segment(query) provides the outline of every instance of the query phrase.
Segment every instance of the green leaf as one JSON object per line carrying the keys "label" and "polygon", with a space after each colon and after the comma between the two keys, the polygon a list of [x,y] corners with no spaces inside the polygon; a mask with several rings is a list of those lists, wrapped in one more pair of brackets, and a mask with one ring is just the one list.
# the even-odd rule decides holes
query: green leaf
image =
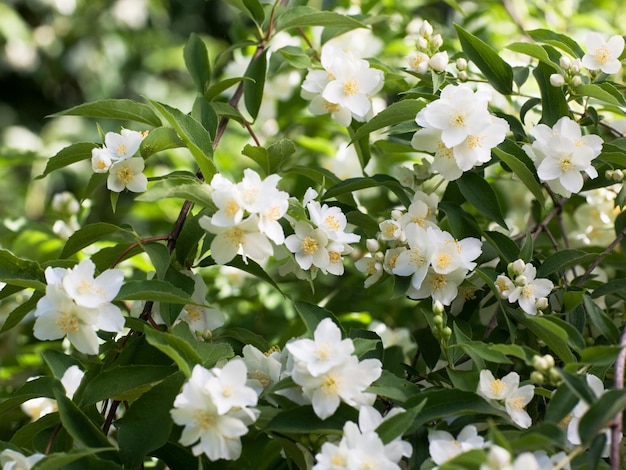
{"label": "green leaf", "polygon": [[237,268],[254,276],[268,283],[273,287],[279,292],[284,295],[284,292],[280,288],[278,284],[272,278],[259,264],[249,258],[247,263],[244,263],[241,257],[236,257],[228,263],[226,263],[230,266]]}
{"label": "green leaf", "polygon": [[0,281],[13,285],[32,288],[39,290],[45,290],[45,285],[42,281],[43,277],[43,270],[39,264],[33,261],[22,259],[16,256],[12,253],[6,250],[0,250]]}
{"label": "green leaf", "polygon": [[554,73],[560,73],[560,68],[556,64],[551,61],[549,56],[547,52],[543,47],[536,44],[529,43],[525,42],[516,42],[506,46],[507,49],[533,57],[544,63],[553,69]]}
{"label": "green leaf", "polygon": [[579,264],[584,265],[597,259],[597,254],[591,253],[587,253],[581,250],[569,249],[561,250],[554,253],[546,258],[541,266],[537,270],[537,277],[546,277],[550,275]]}
{"label": "green leaf", "polygon": [[163,446],[168,440],[173,424],[170,412],[172,405],[184,382],[184,375],[179,372],[162,381],[133,402],[122,418],[116,421],[117,432],[117,439],[120,449],[120,456],[126,468],[139,468],[143,462],[146,455],[150,452]]}
{"label": "green leaf", "polygon": [[[53,453],[46,455],[45,458],[36,463],[32,468],[32,470],[57,470],[66,468],[66,465],[88,456],[101,452],[109,451],[110,450],[114,450],[113,446],[109,448],[96,448],[74,449],[65,452]],[[121,468],[111,462],[112,466],[111,468]]]}
{"label": "green leaf", "polygon": [[497,223],[504,228],[508,230],[497,195],[489,183],[481,176],[473,172],[465,172],[460,179],[456,180],[461,192],[467,201],[471,203],[478,211]]}
{"label": "green leaf", "polygon": [[610,343],[619,344],[620,333],[615,324],[607,314],[594,302],[590,296],[585,295],[583,299],[583,305],[588,318],[591,322]]}
{"label": "green leaf", "polygon": [[[89,447],[109,449],[112,445],[102,431],[65,395],[65,391],[60,387],[53,390],[58,407],[60,419],[63,426],[72,438],[84,446]],[[108,459],[115,458],[115,454],[109,454]]]}
{"label": "green leaf", "polygon": [[347,29],[364,28],[366,25],[350,17],[329,11],[322,11],[306,6],[287,7],[277,18],[276,23],[276,32],[294,28],[298,28],[314,26],[321,26]]}
{"label": "green leaf", "polygon": [[207,100],[211,101],[215,98],[219,96],[222,92],[235,85],[242,81],[254,81],[249,77],[231,77],[223,80],[211,86],[204,92],[204,96]]}
{"label": "green leaf", "polygon": [[505,235],[499,232],[491,231],[487,231],[483,233],[483,235],[487,242],[496,250],[503,261],[509,263],[519,258],[519,248],[515,242]]}
{"label": "green leaf", "polygon": [[477,37],[468,32],[458,25],[454,24],[463,50],[468,57],[481,71],[494,88],[499,92],[505,95],[509,95],[512,93],[513,77],[513,70],[498,54],[493,48]]}
{"label": "green leaf", "polygon": [[588,364],[610,367],[615,361],[622,348],[619,346],[600,345],[596,346],[593,346],[583,349],[580,359],[580,362]]}
{"label": "green leaf", "polygon": [[177,337],[185,341],[198,355],[202,360],[201,365],[206,368],[212,368],[220,361],[232,358],[234,355],[233,347],[227,343],[216,343],[201,341],[191,331],[189,325],[184,322],[180,322],[172,328],[172,333]]}
{"label": "green leaf", "polygon": [[591,97],[612,105],[621,107],[626,106],[626,101],[624,98],[622,93],[614,86],[608,83],[604,83],[602,84],[583,84],[576,87],[574,91],[576,95],[586,96]]}
{"label": "green leaf", "polygon": [[154,127],[161,127],[161,120],[148,105],[128,99],[107,99],[103,100],[82,104],[60,112],[50,115],[50,117],[56,117],[70,115],[97,118],[104,118],[128,120],[150,125]]}
{"label": "green leaf", "polygon": [[563,89],[560,87],[555,87],[551,85],[549,76],[553,73],[553,69],[540,61],[533,73],[539,87],[542,101],[542,117],[540,122],[551,127],[562,117],[569,115],[569,109]]}
{"label": "green leaf", "polygon": [[184,147],[184,143],[172,128],[168,127],[159,127],[152,130],[142,141],[140,145],[140,154],[145,159],[156,153],[167,149]]}
{"label": "green leaf", "polygon": [[286,59],[290,66],[297,69],[312,69],[313,65],[310,58],[307,54],[303,53],[299,47],[291,46],[286,46],[276,51],[279,53]]}
{"label": "green leaf", "polygon": [[135,200],[143,202],[157,202],[163,199],[172,198],[178,198],[184,200],[188,200],[203,207],[211,208],[215,207],[211,195],[212,191],[209,185],[206,184],[196,178],[188,177],[173,176],[166,178],[151,185],[146,192],[139,195]]}
{"label": "green leaf", "polygon": [[156,279],[151,280],[131,281],[125,282],[117,295],[115,300],[141,300],[159,302],[164,302],[184,305],[194,303],[185,291],[169,283],[169,282]]}
{"label": "green leaf", "polygon": [[519,318],[520,322],[535,334],[539,338],[566,363],[574,362],[575,358],[568,345],[568,336],[566,331],[559,326],[543,317],[524,315]]}
{"label": "green leaf", "polygon": [[296,152],[296,146],[292,141],[284,138],[281,139],[267,147],[269,165],[268,170],[268,174],[278,173],[289,158],[292,155]]}
{"label": "green leaf", "polygon": [[555,392],[548,404],[546,411],[545,418],[546,422],[561,423],[561,421],[567,418],[579,401],[579,396],[572,390],[568,384],[563,383]]}
{"label": "green leaf", "polygon": [[204,93],[210,83],[211,69],[206,45],[202,39],[196,34],[192,33],[184,47],[183,53],[186,66],[194,82],[199,93]]}
{"label": "green leaf", "polygon": [[387,370],[383,370],[381,377],[374,382],[367,390],[370,393],[374,393],[377,395],[382,396],[397,402],[403,403],[414,397],[418,396],[421,392],[421,388],[411,382],[410,382],[395,375]]}
{"label": "green leaf", "polygon": [[536,176],[528,168],[523,162],[513,155],[497,147],[492,150],[497,157],[515,173],[537,200],[543,206],[546,199],[543,193],[543,190]]}
{"label": "green leaf", "polygon": [[608,390],[600,397],[595,399],[593,403],[581,419],[578,426],[579,435],[583,443],[588,443],[599,433],[621,412],[626,408],[626,390]]}
{"label": "green leaf", "polygon": [[360,177],[350,178],[340,182],[329,188],[322,196],[324,200],[337,197],[346,194],[351,194],[352,192],[367,188],[383,186],[391,190],[405,207],[409,207],[412,201],[406,192],[405,188],[394,178],[390,176],[382,174],[378,174],[370,177]]}
{"label": "green leaf", "polygon": [[245,73],[245,76],[251,78],[253,80],[244,82],[243,87],[244,95],[244,105],[254,121],[258,114],[263,98],[263,93],[267,71],[267,54],[265,50],[263,53],[251,61]]}
{"label": "green leaf", "polygon": [[68,368],[75,365],[82,369],[84,368],[79,361],[71,356],[53,349],[48,349],[42,352],[42,356],[48,366],[56,379],[61,379]]}
{"label": "green leaf", "polygon": [[584,52],[580,46],[573,40],[569,37],[563,34],[557,33],[551,30],[541,29],[537,29],[535,30],[527,31],[528,34],[534,41],[549,44],[567,53],[575,58],[583,58]]}
{"label": "green leaf", "polygon": [[574,326],[567,322],[553,315],[545,315],[541,318],[553,323],[562,329],[566,331],[567,335],[567,339],[568,343],[572,349],[579,353],[585,348],[586,344],[585,340],[582,335]]}
{"label": "green leaf", "polygon": [[12,393],[10,397],[0,402],[0,416],[8,411],[21,404],[27,400],[32,398],[41,397],[54,398],[53,388],[56,386],[62,388],[59,381],[49,377],[38,377],[38,378],[28,381]]}
{"label": "green leaf", "polygon": [[253,146],[249,144],[246,144],[242,151],[242,154],[248,157],[258,164],[266,176],[270,174],[269,167],[269,158],[268,151],[264,147],[258,146]]}
{"label": "green leaf", "polygon": [[376,428],[376,432],[385,445],[396,439],[401,437],[411,426],[413,422],[425,405],[426,401],[422,401],[418,405],[393,416],[385,420]]}
{"label": "green leaf", "polygon": [[332,312],[317,305],[302,301],[296,301],[294,304],[308,331],[313,334],[317,326],[323,319],[328,318],[332,319],[335,324],[343,331],[341,325]]}
{"label": "green leaf", "polygon": [[598,298],[607,295],[619,293],[620,294],[624,294],[626,291],[626,279],[613,279],[601,285],[594,289],[592,295],[591,293],[591,298]]}
{"label": "green leaf", "polygon": [[191,372],[194,366],[202,363],[202,359],[199,354],[195,351],[188,342],[172,334],[158,331],[148,326],[143,329],[148,343],[172,359],[187,378],[191,376]]}
{"label": "green leaf", "polygon": [[214,139],[217,133],[218,123],[219,120],[216,112],[212,104],[203,96],[199,94],[194,101],[192,109],[191,116],[203,126],[209,133],[212,140]]}
{"label": "green leaf", "polygon": [[175,108],[169,106],[152,100],[151,104],[161,113],[183,141],[196,161],[202,173],[205,180],[210,180],[217,170],[212,159],[213,155],[213,145],[211,137],[208,131],[197,121],[192,117]]}
{"label": "green leaf", "polygon": [[342,181],[330,171],[320,167],[306,167],[296,166],[285,171],[285,174],[300,175],[304,176],[316,183],[327,188]]}
{"label": "green leaf", "polygon": [[283,434],[340,434],[346,421],[358,422],[358,413],[356,409],[342,404],[333,415],[324,420],[320,419],[315,413],[312,406],[302,406],[289,409],[278,413],[268,424],[264,429],[267,432],[273,432]]}
{"label": "green leaf", "polygon": [[67,258],[84,248],[91,245],[96,242],[103,239],[117,241],[120,239],[128,241],[137,241],[135,234],[116,225],[102,222],[97,222],[86,226],[74,232],[67,241],[60,256],[61,260]]}
{"label": "green leaf", "polygon": [[110,398],[121,401],[132,401],[175,372],[176,368],[169,366],[147,365],[128,365],[115,367],[103,371],[91,378],[85,387],[81,396],[80,404],[83,406],[89,405]]}
{"label": "green leaf", "polygon": [[36,178],[43,178],[53,171],[63,168],[74,163],[88,159],[90,159],[92,155],[91,150],[97,146],[95,143],[79,142],[64,148],[48,160],[46,167],[42,175],[41,175]]}
{"label": "green leaf", "polygon": [[157,242],[150,242],[142,244],[144,251],[148,254],[157,274],[157,279],[163,280],[170,265],[171,257],[168,247],[161,243]]}
{"label": "green leaf", "polygon": [[371,119],[356,130],[352,142],[359,140],[365,137],[372,132],[388,126],[394,125],[408,121],[414,121],[418,112],[426,105],[422,100],[405,99],[391,104]]}
{"label": "green leaf", "polygon": [[579,399],[584,401],[589,404],[594,403],[597,399],[595,394],[588,384],[585,378],[581,375],[573,374],[569,373],[564,370],[559,370],[559,374],[563,381],[569,388]]}
{"label": "green leaf", "polygon": [[256,23],[258,26],[262,23],[265,17],[265,13],[262,6],[258,0],[227,0],[227,2],[237,8]]}

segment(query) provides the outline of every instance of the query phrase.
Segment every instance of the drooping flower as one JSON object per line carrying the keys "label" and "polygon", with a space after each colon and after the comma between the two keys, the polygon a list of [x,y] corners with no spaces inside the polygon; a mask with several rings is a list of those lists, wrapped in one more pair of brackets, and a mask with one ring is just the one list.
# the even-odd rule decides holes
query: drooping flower
{"label": "drooping flower", "polygon": [[554,287],[553,283],[548,279],[536,279],[536,269],[531,263],[527,263],[523,272],[513,280],[515,287],[508,294],[508,300],[512,303],[517,301],[522,309],[529,314],[534,316],[537,312],[537,301],[542,298],[546,298],[550,294]]}
{"label": "drooping flower", "polygon": [[582,63],[588,70],[600,70],[607,74],[613,74],[618,72],[621,67],[620,57],[624,48],[624,38],[620,35],[611,36],[606,42],[600,34],[593,32],[586,35],[585,44],[587,51],[582,59]]}

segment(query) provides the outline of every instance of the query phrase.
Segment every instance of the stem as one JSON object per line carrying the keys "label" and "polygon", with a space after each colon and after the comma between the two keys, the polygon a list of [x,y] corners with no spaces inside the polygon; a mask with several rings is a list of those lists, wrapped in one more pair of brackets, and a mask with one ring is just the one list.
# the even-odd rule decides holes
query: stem
{"label": "stem", "polygon": [[[610,425],[611,433],[610,455],[611,465],[613,470],[618,470],[622,468],[620,464],[620,452],[619,448],[622,431],[622,423],[623,411],[620,411]],[[620,339],[620,345],[621,349],[617,357],[615,365],[615,369],[614,388],[620,390],[624,388],[624,375],[626,364],[626,326],[622,332]]]}
{"label": "stem", "polygon": [[108,435],[111,426],[116,414],[118,407],[121,402],[117,400],[112,400],[111,405],[106,418],[102,429],[105,436]]}
{"label": "stem", "polygon": [[54,429],[47,443],[44,453],[45,455],[49,455],[50,454],[53,443],[59,432],[63,424],[59,423]]}
{"label": "stem", "polygon": [[169,240],[171,236],[158,236],[154,237],[150,237],[139,240],[141,241],[136,242],[131,245],[121,253],[111,265],[111,269],[115,268],[124,258],[131,250],[140,245],[154,241]]}
{"label": "stem", "polygon": [[579,279],[576,285],[581,286],[587,279],[590,275],[593,270],[600,264],[607,255],[614,250],[616,246],[620,244],[622,240],[626,237],[626,228],[624,228],[617,236],[613,242],[594,260],[584,273]]}
{"label": "stem", "polygon": [[578,446],[569,454],[561,461],[556,465],[553,468],[553,470],[561,470],[567,466],[576,456],[582,453],[584,449],[582,446]]}

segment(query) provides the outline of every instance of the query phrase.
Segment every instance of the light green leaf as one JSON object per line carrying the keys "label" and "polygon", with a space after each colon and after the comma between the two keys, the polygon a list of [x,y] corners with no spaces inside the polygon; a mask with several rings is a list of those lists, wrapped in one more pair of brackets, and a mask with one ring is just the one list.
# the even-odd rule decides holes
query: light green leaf
{"label": "light green leaf", "polygon": [[196,34],[192,33],[184,47],[183,53],[186,66],[194,82],[199,93],[204,93],[210,83],[211,69],[206,45],[202,39]]}
{"label": "light green leaf", "polygon": [[[405,403],[410,399],[417,396],[421,393],[421,389],[413,383],[399,377],[388,371],[383,369],[381,377],[374,382],[367,390],[369,393],[373,393],[401,403]],[[420,403],[416,403],[418,406]]]}
{"label": "light green leaf", "polygon": [[583,84],[576,87],[574,91],[576,95],[586,96],[597,99],[614,106],[622,107],[626,106],[626,101],[623,96],[623,92],[621,92],[614,86],[608,83],[601,84]]}
{"label": "light green leaf", "polygon": [[537,270],[537,277],[545,277],[576,265],[584,265],[597,259],[597,254],[588,253],[581,250],[569,249],[558,251],[547,257],[542,264]]}
{"label": "light green leaf", "polygon": [[515,52],[521,53],[535,58],[549,66],[553,69],[554,73],[560,73],[560,68],[556,64],[551,61],[549,56],[545,49],[539,45],[526,42],[516,42],[506,46],[506,48],[511,50]]}
{"label": "light green leaf", "polygon": [[473,205],[478,211],[497,223],[504,228],[508,230],[497,195],[489,183],[484,178],[473,172],[465,172],[460,179],[456,180],[461,192],[467,201]]}
{"label": "light green leaf", "polygon": [[571,38],[563,34],[557,33],[551,30],[541,29],[535,29],[537,30],[526,31],[534,41],[549,44],[567,53],[574,58],[583,58],[584,52],[580,46]]}
{"label": "light green leaf", "polygon": [[37,177],[39,178],[43,178],[53,171],[63,168],[74,163],[88,159],[92,157],[91,150],[97,146],[95,143],[80,142],[71,145],[61,150],[54,156],[49,159],[43,174]]}
{"label": "light green leaf", "polygon": [[161,113],[183,141],[191,153],[203,174],[204,179],[209,180],[217,171],[212,159],[213,155],[212,139],[208,131],[197,121],[192,117],[175,108],[169,106],[152,100],[151,104]]}
{"label": "light green leaf", "polygon": [[583,306],[588,318],[591,322],[610,343],[617,344],[619,343],[620,333],[614,322],[612,320],[592,299],[589,295],[584,295],[583,300]]}
{"label": "light green leaf", "polygon": [[45,285],[42,281],[43,277],[43,268],[36,262],[19,258],[9,251],[5,250],[0,250],[0,281],[13,285],[33,288],[39,290],[45,290]]}
{"label": "light green leaf", "polygon": [[357,129],[353,138],[352,142],[365,137],[372,132],[381,129],[385,127],[394,125],[408,121],[414,121],[418,112],[426,105],[422,100],[405,99],[391,104]]}
{"label": "light green leaf", "polygon": [[184,305],[192,302],[189,295],[183,290],[173,285],[168,282],[156,279],[151,280],[131,281],[126,281],[123,285],[115,300],[142,300],[160,302],[164,302]]}
{"label": "light green leaf", "polygon": [[188,342],[172,334],[158,331],[148,326],[143,329],[148,343],[172,359],[187,378],[191,376],[191,372],[194,366],[202,363],[202,359],[196,351],[195,351]]}
{"label": "light green leaf", "polygon": [[[52,453],[45,456],[45,458],[36,463],[32,468],[32,470],[57,470],[64,469],[69,464],[85,457],[93,455],[97,453],[108,451],[114,451],[113,446],[108,448],[96,448],[74,449],[64,452]],[[111,462],[111,469],[121,468]]]}
{"label": "light green leaf", "polygon": [[80,229],[70,236],[65,245],[60,256],[61,260],[67,258],[84,248],[91,245],[96,242],[103,239],[110,240],[115,240],[138,241],[133,233],[116,225],[102,222],[97,222],[86,226]]}
{"label": "light green leaf", "polygon": [[535,334],[539,338],[566,363],[574,362],[575,358],[568,345],[568,337],[567,333],[564,329],[552,322],[542,317],[536,316],[524,315],[519,318],[520,322]]}
{"label": "light green leaf", "polygon": [[494,88],[499,92],[505,95],[509,95],[512,93],[513,77],[513,70],[498,54],[492,47],[477,37],[455,24],[455,25],[463,50],[470,60],[474,62]]}
{"label": "light green leaf", "polygon": [[161,120],[148,105],[128,99],[107,99],[103,100],[82,104],[60,112],[51,115],[50,117],[56,117],[68,115],[101,118],[119,119],[133,121],[146,124],[155,127],[161,126]]}
{"label": "light green leaf", "polygon": [[140,145],[140,154],[145,159],[158,152],[173,148],[179,148],[184,146],[184,143],[172,128],[168,127],[158,127],[160,128],[153,129],[142,141]]}
{"label": "light green leaf", "polygon": [[216,97],[217,97],[224,91],[242,81],[252,81],[251,77],[231,77],[223,80],[211,86],[204,92],[204,96],[207,100],[212,101]]}
{"label": "light green leaf", "polygon": [[350,17],[329,11],[322,11],[306,6],[287,7],[277,18],[276,23],[276,30],[277,32],[293,28],[298,28],[314,26],[321,26],[346,29],[346,30],[366,27],[366,25]]}
{"label": "light green leaf", "polygon": [[268,161],[269,163],[268,174],[278,173],[282,168],[285,163],[296,151],[296,146],[290,139],[281,138],[281,139],[273,143],[267,148],[268,154]]}
{"label": "light green leaf", "polygon": [[194,177],[186,177],[177,175],[168,177],[151,185],[146,192],[139,195],[135,200],[143,202],[157,202],[163,199],[172,198],[178,198],[184,200],[188,200],[203,207],[211,208],[215,208],[211,195],[212,191],[210,186],[206,184]]}
{"label": "light green leaf", "polygon": [[368,188],[383,186],[392,191],[407,208],[411,203],[411,199],[402,185],[394,178],[390,176],[382,174],[378,174],[370,177],[357,177],[348,179],[340,182],[329,188],[322,196],[324,200],[337,197],[346,194],[350,194],[355,191]]}

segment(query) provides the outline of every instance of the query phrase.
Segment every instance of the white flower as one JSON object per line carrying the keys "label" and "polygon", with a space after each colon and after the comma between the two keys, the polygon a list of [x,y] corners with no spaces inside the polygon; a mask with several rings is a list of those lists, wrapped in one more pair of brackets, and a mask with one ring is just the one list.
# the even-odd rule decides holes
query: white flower
{"label": "white flower", "polygon": [[116,269],[106,270],[94,279],[95,265],[90,259],[85,259],[72,268],[67,271],[62,280],[63,287],[69,296],[80,306],[92,308],[98,308],[105,304],[110,303],[120,291],[124,278],[122,270]]}
{"label": "white flower", "polygon": [[380,234],[380,239],[384,241],[391,241],[400,240],[404,235],[401,224],[397,221],[392,219],[388,219],[383,221],[379,224]]}
{"label": "white flower", "polygon": [[436,53],[429,59],[428,64],[430,68],[436,72],[440,73],[444,72],[448,64],[448,55],[446,51]]}
{"label": "white flower", "polygon": [[412,223],[407,226],[405,231],[408,245],[408,249],[400,252],[395,261],[395,265],[392,271],[395,274],[401,276],[411,276],[411,284],[415,289],[419,289],[428,271],[430,255],[432,249],[430,241],[426,231],[417,224]]}
{"label": "white flower", "polygon": [[408,68],[418,73],[425,73],[428,71],[429,61],[430,59],[428,55],[423,52],[416,51],[411,53],[407,58]]}
{"label": "white flower", "polygon": [[346,361],[351,356],[354,351],[354,346],[351,339],[342,339],[339,327],[329,318],[324,318],[317,326],[314,332],[314,339],[301,339],[288,343],[286,347],[295,360],[313,376],[317,376]]}
{"label": "white flower", "polygon": [[507,299],[512,291],[516,288],[511,279],[504,275],[498,275],[494,284],[495,284],[498,293],[502,298]]}
{"label": "white flower", "polygon": [[45,454],[37,453],[27,457],[16,451],[6,448],[0,454],[0,463],[2,466],[2,470],[30,470],[34,465],[45,457]]}
{"label": "white flower", "polygon": [[316,115],[330,114],[332,118],[336,120],[341,125],[345,127],[349,127],[352,120],[352,114],[348,108],[335,103],[333,103],[325,99],[320,95],[319,95],[312,98],[309,106],[309,110]]}
{"label": "white flower", "polygon": [[355,262],[355,267],[361,272],[367,274],[367,277],[364,282],[364,287],[367,288],[374,284],[382,277],[383,271],[383,267],[381,262],[374,257],[370,255],[366,255]]}
{"label": "white flower", "polygon": [[479,435],[474,425],[466,425],[460,432],[456,438],[449,432],[439,430],[433,431],[428,435],[429,445],[429,452],[432,460],[438,465],[442,464],[462,453],[474,449],[480,449],[485,447],[485,442],[483,437]]}
{"label": "white flower", "polygon": [[280,381],[280,374],[282,369],[282,365],[280,361],[281,357],[279,352],[270,350],[272,353],[265,354],[254,346],[247,344],[242,348],[243,361],[245,362],[248,372],[248,378],[246,385],[254,390],[257,394],[261,394],[263,390]]}
{"label": "white flower", "polygon": [[418,289],[411,285],[406,294],[413,299],[424,299],[432,296],[433,301],[438,301],[445,305],[450,305],[457,296],[458,292],[458,288],[466,276],[466,270],[457,270],[447,274],[436,273],[432,268],[429,268],[425,278]]}
{"label": "white flower", "polygon": [[551,74],[549,78],[550,84],[555,87],[562,87],[565,83],[565,78],[560,74],[554,73],[556,74]]}
{"label": "white flower", "polygon": [[513,463],[511,463],[512,456],[507,450],[496,445],[492,445],[487,456],[487,461],[485,464],[481,464],[480,470],[541,470],[541,469],[535,455],[529,452],[524,452],[517,457]]}
{"label": "white flower", "polygon": [[315,228],[306,221],[297,221],[294,227],[295,234],[288,236],[285,240],[285,245],[295,256],[297,263],[302,269],[307,270],[314,266],[321,269],[326,269],[330,262],[330,256],[327,248],[329,240],[327,234],[321,229]]}
{"label": "white flower", "polygon": [[114,156],[114,160],[117,161],[125,160],[131,158],[139,149],[143,136],[140,132],[130,130],[126,129],[122,129],[120,134],[109,132],[105,135],[105,146],[110,153]]}
{"label": "white flower", "polygon": [[489,400],[505,400],[507,396],[519,388],[519,375],[515,372],[511,372],[501,379],[495,379],[491,371],[485,369],[480,371],[480,378],[477,393],[485,398]]}
{"label": "white flower", "polygon": [[505,137],[509,130],[509,125],[507,121],[503,119],[489,115],[489,125],[478,133],[468,135],[466,139],[453,148],[454,157],[457,164],[461,170],[466,171],[470,170],[474,167],[491,160],[491,150],[504,141]]}
{"label": "white flower", "polygon": [[504,402],[504,408],[515,424],[523,428],[527,428],[532,424],[532,420],[524,408],[532,399],[534,395],[534,385],[525,385],[519,388],[519,375],[515,372],[511,372],[501,379],[495,379],[493,375],[490,371],[485,369],[480,372],[480,380],[476,393],[483,397],[493,405],[501,409]]}
{"label": "white flower", "polygon": [[112,191],[117,192],[122,192],[125,188],[133,192],[144,192],[147,188],[147,177],[142,173],[145,167],[145,163],[142,157],[134,157],[128,159],[122,160],[115,163],[109,168],[109,175],[107,179],[107,188]]}
{"label": "white flower", "polygon": [[218,173],[213,176],[210,185],[212,189],[211,197],[218,209],[211,217],[211,224],[217,227],[228,227],[240,224],[244,216],[244,212],[242,196],[236,185]]}
{"label": "white flower", "polygon": [[[38,419],[47,414],[54,412],[58,410],[56,400],[45,397],[38,397],[26,401],[21,404],[21,407],[24,412],[30,416],[33,421]],[[72,399],[85,374],[78,366],[73,365],[66,370],[60,380],[65,390],[67,396]]]}
{"label": "white flower", "polygon": [[190,299],[195,303],[185,305],[178,317],[177,321],[183,321],[187,323],[192,333],[198,332],[203,333],[209,332],[224,325],[225,321],[225,316],[223,312],[217,309],[204,306],[208,289],[201,275],[188,272],[183,272],[194,280],[194,290]]}
{"label": "white flower", "polygon": [[341,243],[355,243],[359,241],[361,237],[356,234],[345,232],[347,221],[346,217],[343,213],[340,208],[334,206],[330,208],[327,204],[321,205],[316,201],[310,201],[307,205],[311,221],[328,236],[329,240]]}
{"label": "white flower", "polygon": [[624,38],[620,35],[611,36],[606,43],[600,34],[593,32],[588,34],[585,40],[585,44],[587,52],[582,59],[582,63],[588,70],[600,70],[607,74],[617,73],[621,69],[621,64],[619,58],[624,48]]}
{"label": "white flower", "polygon": [[217,234],[211,243],[211,255],[217,264],[225,264],[232,260],[239,253],[247,264],[247,256],[257,261],[263,261],[273,254],[273,248],[266,235],[259,231],[258,222],[258,217],[253,214],[238,225],[227,227],[214,226],[208,216],[201,217],[199,221],[199,225],[209,232]]}
{"label": "white flower", "polygon": [[257,405],[257,395],[255,391],[246,385],[247,379],[247,368],[245,362],[240,358],[231,359],[223,368],[212,368],[211,373],[215,376],[210,378],[206,381],[205,385],[219,414],[224,414],[233,409]]}
{"label": "white flower", "polygon": [[95,173],[105,173],[109,171],[109,169],[114,161],[114,158],[110,151],[106,148],[92,148],[92,156],[91,160],[92,168]]}
{"label": "white flower", "polygon": [[511,392],[505,399],[505,409],[515,424],[525,429],[529,428],[532,423],[532,420],[530,416],[524,408],[532,399],[534,395],[534,385],[524,385]]}
{"label": "white flower", "polygon": [[[378,427],[384,422],[397,415],[404,413],[404,409],[397,407],[392,408],[384,417],[374,407],[365,405],[360,408],[359,413],[358,426],[362,433],[371,432],[375,432]],[[404,457],[411,457],[413,450],[411,444],[402,440],[399,435],[392,441],[385,445],[384,452],[389,459],[394,462],[398,462]]]}
{"label": "white flower", "polygon": [[508,293],[508,300],[512,303],[518,301],[520,308],[530,315],[535,315],[537,312],[537,300],[548,296],[554,287],[553,283],[548,279],[536,279],[536,269],[531,263],[527,263],[524,270],[521,275],[514,280],[515,288]]}
{"label": "white flower", "polygon": [[[217,384],[223,387],[219,390],[224,391],[223,385],[228,385],[228,380],[220,381],[215,374],[199,365],[195,365],[189,380],[185,383],[181,392],[177,396],[170,412],[175,423],[184,427],[179,442],[186,447],[197,442],[191,449],[194,455],[206,454],[210,460],[226,459],[235,461],[241,454],[242,449],[240,436],[245,435],[248,431],[245,421],[254,421],[255,413],[246,413],[242,420],[240,413],[246,409],[233,410],[221,415],[213,400],[216,393],[209,388],[209,384],[213,385]],[[256,393],[241,383],[239,375],[240,368],[237,364],[233,370],[229,369],[226,373],[229,379],[233,378],[236,384],[250,391],[256,404]],[[221,397],[220,401],[223,407],[226,398]],[[240,402],[253,402],[247,397]],[[245,370],[243,377],[245,383]]]}

